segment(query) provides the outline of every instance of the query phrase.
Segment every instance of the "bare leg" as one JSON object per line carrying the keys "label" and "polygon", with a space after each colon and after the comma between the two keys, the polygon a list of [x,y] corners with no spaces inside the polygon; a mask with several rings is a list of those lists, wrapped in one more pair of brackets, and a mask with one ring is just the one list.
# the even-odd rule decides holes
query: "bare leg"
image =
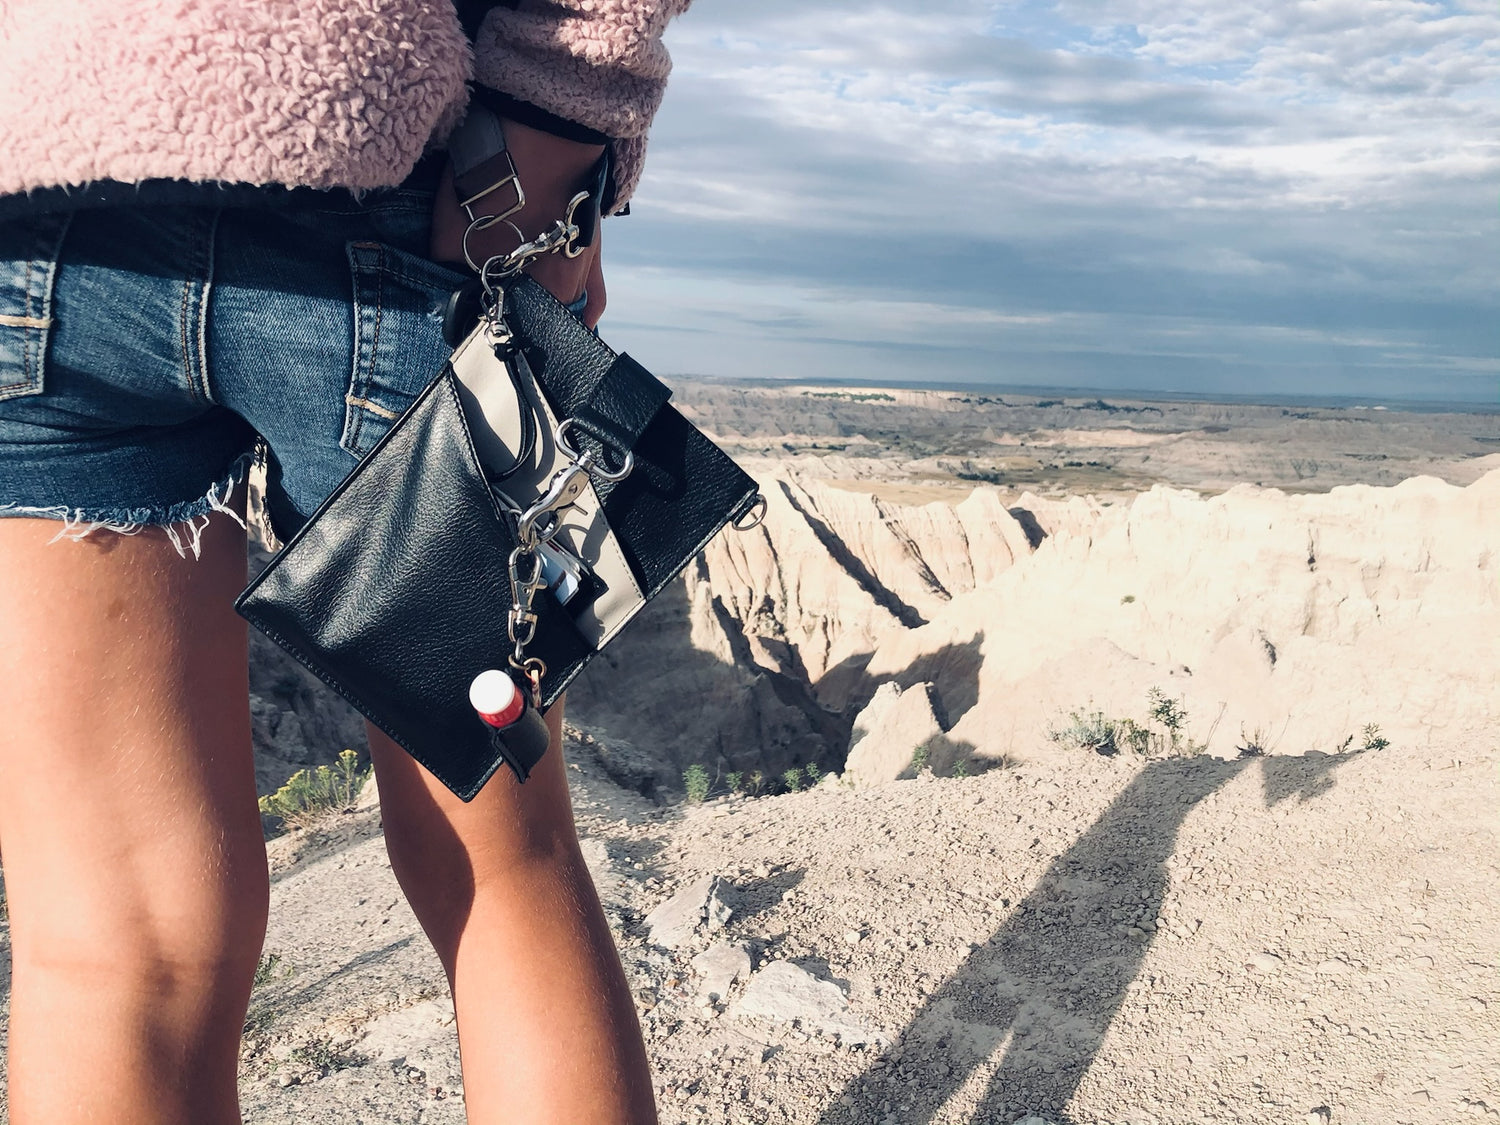
{"label": "bare leg", "polygon": [[182,559],[158,528],[129,538],[98,530],[81,542],[47,543],[59,526],[47,520],[0,519],[0,824],[13,947],[9,1074],[10,1120],[16,1125],[227,1125],[240,1122],[235,1082],[239,1038],[265,925],[269,889],[251,765],[245,630],[229,605],[245,574],[244,532],[227,517],[216,515],[203,535],[202,560]]}
{"label": "bare leg", "polygon": [[503,767],[471,804],[461,802],[378,730],[370,730],[387,842],[395,873],[442,961],[454,993],[470,1125],[652,1125],[656,1120],[649,1069],[631,996],[606,921],[578,846],[560,748],[561,704],[548,715],[553,744],[524,787]]}

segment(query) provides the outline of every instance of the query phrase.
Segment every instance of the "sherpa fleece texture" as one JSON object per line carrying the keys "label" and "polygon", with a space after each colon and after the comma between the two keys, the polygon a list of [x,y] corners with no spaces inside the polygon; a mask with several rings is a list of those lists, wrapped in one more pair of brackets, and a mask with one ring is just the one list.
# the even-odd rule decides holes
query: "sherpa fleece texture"
{"label": "sherpa fleece texture", "polygon": [[688,9],[692,0],[522,0],[516,8],[495,7],[486,16],[475,39],[475,79],[565,118],[583,123],[613,138],[619,203],[626,201],[634,191],[644,159],[647,131],[663,95],[672,63],[661,38],[670,20]]}
{"label": "sherpa fleece texture", "polygon": [[[450,0],[0,0],[0,194],[108,180],[127,182],[160,179],[363,189],[400,184],[429,145],[443,141],[462,113],[475,60]],[[669,61],[659,39],[666,23],[689,0],[523,0],[519,9],[490,12],[476,44],[479,81],[619,139],[616,176],[622,204],[638,178],[646,131],[664,87]]]}

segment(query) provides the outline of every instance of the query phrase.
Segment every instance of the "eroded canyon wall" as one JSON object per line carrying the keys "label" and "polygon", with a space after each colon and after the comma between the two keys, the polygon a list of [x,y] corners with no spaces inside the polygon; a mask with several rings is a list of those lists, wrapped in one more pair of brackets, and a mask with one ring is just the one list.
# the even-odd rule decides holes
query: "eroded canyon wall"
{"label": "eroded canyon wall", "polygon": [[675,589],[582,678],[572,696],[573,715],[660,756],[662,782],[697,760],[716,770],[779,769],[809,761],[839,769],[860,709],[888,682],[905,688],[925,683],[942,737],[927,744],[932,764],[1049,754],[1048,731],[1068,724],[1070,712],[1143,721],[1147,691],[1158,689],[1186,710],[1185,742],[1228,756],[1245,746],[1278,752],[1332,751],[1373,722],[1389,737],[1411,741],[1492,727],[1500,716],[1500,599],[1495,559],[1500,547],[1500,472],[1464,488],[1418,477],[1391,488],[1348,486],[1312,496],[1242,485],[1214,498],[1159,486],[1123,505],[1023,498],[1008,509],[995,489],[980,487],[963,503],[907,507],[785,473],[762,479],[770,510],[760,529],[718,538]]}

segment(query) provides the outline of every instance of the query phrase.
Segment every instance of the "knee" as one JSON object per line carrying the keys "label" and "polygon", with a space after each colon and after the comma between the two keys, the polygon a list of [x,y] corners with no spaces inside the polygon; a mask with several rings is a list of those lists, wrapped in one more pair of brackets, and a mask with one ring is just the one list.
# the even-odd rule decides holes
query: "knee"
{"label": "knee", "polygon": [[169,988],[178,982],[191,988],[248,987],[260,957],[268,916],[269,882],[264,866],[224,880],[172,877],[106,880],[91,885],[59,888],[12,903],[12,952],[19,968],[85,978],[97,975],[105,979]]}
{"label": "knee", "polygon": [[441,842],[428,838],[418,841],[387,831],[386,843],[395,874],[416,917],[446,966],[451,967],[460,942],[476,917],[502,923],[515,914],[531,914],[544,902],[552,912],[576,904],[591,892],[592,883],[571,826],[531,824],[525,832],[507,833],[500,839],[466,839],[454,835]]}

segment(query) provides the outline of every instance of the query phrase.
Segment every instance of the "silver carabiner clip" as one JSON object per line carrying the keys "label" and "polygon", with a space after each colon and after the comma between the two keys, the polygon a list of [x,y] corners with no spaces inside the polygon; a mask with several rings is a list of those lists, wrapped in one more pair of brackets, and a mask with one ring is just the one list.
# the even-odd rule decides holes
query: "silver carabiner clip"
{"label": "silver carabiner clip", "polygon": [[521,515],[518,526],[518,536],[523,544],[535,544],[549,537],[555,530],[555,518],[548,527],[542,528],[542,520],[574,505],[587,489],[589,482],[589,465],[576,460],[555,472],[543,494]]}
{"label": "silver carabiner clip", "polygon": [[566,434],[577,419],[569,417],[560,421],[554,429],[554,439],[559,449],[575,463],[586,466],[590,474],[606,482],[616,483],[625,479],[633,471],[635,464],[633,451],[625,449],[623,463],[620,469],[614,470],[594,459],[592,452],[581,454],[568,440]]}
{"label": "silver carabiner clip", "polygon": [[577,240],[582,232],[575,222],[575,215],[579,206],[591,198],[591,192],[583,191],[574,196],[567,207],[563,221],[567,235],[562,251],[566,258],[575,259],[583,254],[587,247],[577,246]]}

